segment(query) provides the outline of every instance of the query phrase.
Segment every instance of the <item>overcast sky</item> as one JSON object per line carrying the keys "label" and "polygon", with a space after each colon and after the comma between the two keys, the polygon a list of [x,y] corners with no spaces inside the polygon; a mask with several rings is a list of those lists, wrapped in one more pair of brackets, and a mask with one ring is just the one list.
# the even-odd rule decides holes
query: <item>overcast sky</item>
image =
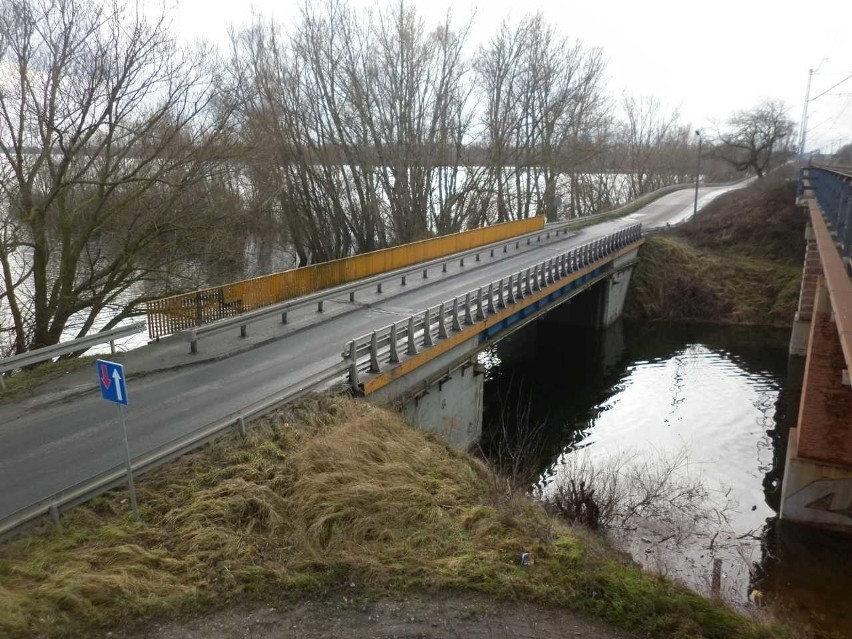
{"label": "overcast sky", "polygon": [[[609,93],[617,98],[623,93],[658,96],[669,108],[678,107],[684,120],[696,127],[712,127],[714,121],[723,121],[738,109],[748,108],[763,98],[779,98],[789,106],[791,118],[798,123],[801,118],[809,68],[818,69],[812,80],[807,149],[832,150],[852,141],[852,78],[830,90],[831,86],[852,74],[852,0],[828,0],[815,5],[787,0],[709,0],[701,3],[688,0],[460,0],[414,0],[414,4],[428,24],[435,24],[450,7],[461,22],[473,15],[472,46],[488,40],[504,19],[517,19],[528,13],[540,11],[566,34],[588,46],[600,46],[606,54]],[[228,26],[244,24],[254,9],[291,26],[298,17],[300,2],[290,0],[178,0],[177,28],[188,38],[203,37],[213,43],[225,44]],[[355,7],[387,7],[383,1],[350,0]]]}

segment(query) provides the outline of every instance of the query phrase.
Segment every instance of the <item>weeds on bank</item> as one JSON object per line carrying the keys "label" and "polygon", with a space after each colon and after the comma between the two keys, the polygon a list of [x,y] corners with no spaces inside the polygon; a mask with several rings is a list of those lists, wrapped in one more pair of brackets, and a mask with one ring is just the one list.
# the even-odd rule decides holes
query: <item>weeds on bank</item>
{"label": "weeds on bank", "polygon": [[0,390],[0,405],[18,401],[30,395],[32,391],[47,382],[55,380],[68,373],[82,369],[93,364],[98,356],[84,356],[79,358],[67,359],[62,359],[52,362],[45,362],[29,369],[20,371],[12,376],[7,375],[3,378],[7,390]]}
{"label": "weeds on bank", "polygon": [[[272,416],[251,430],[246,441],[226,438],[138,480],[141,521],[129,519],[123,493],[118,490],[68,514],[59,529],[47,527],[0,546],[0,636],[68,636],[177,611],[187,612],[241,598],[314,596],[352,580],[368,593],[388,595],[416,587],[472,589],[507,597],[570,607],[646,635],[662,637],[779,637],[783,632],[742,617],[667,580],[646,575],[589,532],[557,522],[533,502],[506,489],[482,463],[406,426],[392,413],[346,399],[317,396]],[[519,552],[531,553],[534,565],[519,566]]]}

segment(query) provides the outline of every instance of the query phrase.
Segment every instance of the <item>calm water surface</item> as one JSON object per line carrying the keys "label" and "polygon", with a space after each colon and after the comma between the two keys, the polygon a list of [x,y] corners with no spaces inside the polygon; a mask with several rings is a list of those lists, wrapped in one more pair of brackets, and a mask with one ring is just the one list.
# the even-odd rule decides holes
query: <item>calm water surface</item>
{"label": "calm water surface", "polygon": [[640,563],[707,593],[710,588],[713,559],[722,560],[721,594],[734,604],[751,605],[782,601],[784,609],[838,636],[852,636],[852,538],[775,522],[789,420],[795,420],[801,373],[795,360],[788,371],[788,331],[761,328],[620,324],[606,331],[562,326],[539,320],[481,355],[487,368],[484,446],[487,450],[506,437],[499,416],[518,412],[518,406],[529,406],[529,423],[542,425],[544,444],[536,457],[544,492],[558,481],[575,455],[586,455],[592,463],[606,463],[605,459],[624,454],[649,459],[682,455],[688,460],[678,472],[704,487],[719,515],[708,526],[698,526],[688,534],[664,521],[641,520],[614,532],[615,540]]}

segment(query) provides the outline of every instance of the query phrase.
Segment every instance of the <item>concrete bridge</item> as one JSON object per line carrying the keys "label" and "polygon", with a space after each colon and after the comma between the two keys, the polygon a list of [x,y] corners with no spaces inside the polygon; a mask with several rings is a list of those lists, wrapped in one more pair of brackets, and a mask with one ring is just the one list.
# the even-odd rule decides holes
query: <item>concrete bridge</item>
{"label": "concrete bridge", "polygon": [[852,368],[852,200],[852,172],[824,167],[807,167],[800,171],[798,203],[809,220],[806,234],[807,246],[801,292],[790,344],[791,356],[805,358],[803,384],[796,427],[790,430],[782,489],[781,518],[806,523],[852,531],[852,388],[849,381]]}
{"label": "concrete bridge", "polygon": [[[481,424],[482,379],[476,364],[476,352],[546,312],[557,322],[607,324],[619,315],[641,239],[639,224],[654,228],[691,215],[693,192],[681,191],[666,196],[626,217],[591,221],[581,229],[560,223],[390,272],[374,275],[263,309],[252,310],[152,342],[120,357],[128,377],[127,426],[135,474],[145,472],[230,430],[244,432],[246,422],[306,392],[350,385],[370,400],[400,405],[413,422],[442,432],[462,447],[476,440]],[[98,396],[95,371],[80,371],[55,382],[50,393],[0,408],[0,485],[0,535],[48,513],[57,519],[60,512],[125,481],[116,412]],[[698,205],[735,186],[700,188]],[[209,298],[232,304],[224,293]],[[187,336],[197,348],[187,351]],[[214,303],[199,296],[201,305]]]}

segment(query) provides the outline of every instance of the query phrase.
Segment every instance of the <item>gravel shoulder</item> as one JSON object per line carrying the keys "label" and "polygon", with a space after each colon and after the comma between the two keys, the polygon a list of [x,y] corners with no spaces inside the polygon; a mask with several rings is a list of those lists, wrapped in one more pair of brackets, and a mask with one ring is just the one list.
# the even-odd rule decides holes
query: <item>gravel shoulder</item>
{"label": "gravel shoulder", "polygon": [[567,611],[526,603],[501,601],[485,595],[464,593],[438,593],[395,600],[383,599],[373,601],[337,594],[324,599],[276,605],[242,605],[192,618],[149,624],[144,632],[130,633],[112,631],[108,636],[124,636],[133,639],[326,639],[339,637],[400,639],[407,638],[438,639],[463,637],[472,639],[511,638],[535,639],[549,637],[588,639],[628,639],[633,636]]}

